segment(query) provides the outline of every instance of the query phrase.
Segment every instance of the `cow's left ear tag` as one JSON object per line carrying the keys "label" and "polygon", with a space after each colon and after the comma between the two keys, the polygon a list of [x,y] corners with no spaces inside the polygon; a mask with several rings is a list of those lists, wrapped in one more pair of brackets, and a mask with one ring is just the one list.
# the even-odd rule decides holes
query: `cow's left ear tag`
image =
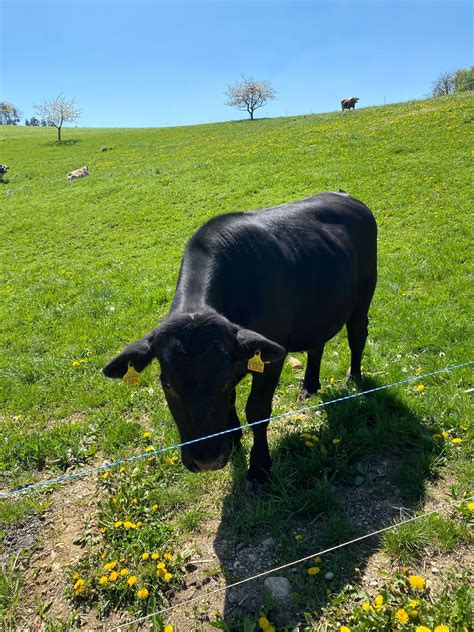
{"label": "cow's left ear tag", "polygon": [[269,364],[269,362],[264,362],[261,358],[261,354],[259,350],[257,350],[252,358],[249,359],[247,366],[248,370],[256,372],[263,373],[264,371],[265,364]]}
{"label": "cow's left ear tag", "polygon": [[128,369],[124,376],[123,377],[123,382],[127,385],[135,385],[139,384],[140,378],[140,374],[136,371],[131,362],[129,362],[128,365]]}

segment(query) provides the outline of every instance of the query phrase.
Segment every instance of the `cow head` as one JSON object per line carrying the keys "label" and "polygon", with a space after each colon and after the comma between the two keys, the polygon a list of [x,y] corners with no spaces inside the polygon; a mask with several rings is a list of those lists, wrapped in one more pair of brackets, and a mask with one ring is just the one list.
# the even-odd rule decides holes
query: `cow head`
{"label": "cow head", "polygon": [[[234,404],[234,390],[237,383],[247,371],[248,360],[259,350],[264,362],[274,362],[282,359],[286,352],[280,345],[251,330],[241,328],[217,313],[212,312],[203,314],[182,314],[171,317],[142,339],[128,346],[102,370],[107,377],[119,378],[124,376],[130,364],[140,373],[154,358],[159,360],[161,368],[161,382],[167,402],[180,434],[181,442],[187,442],[229,429],[230,410]],[[190,471],[216,470],[225,466],[230,456],[232,444],[231,435],[227,434],[198,442],[181,448],[183,462]]]}

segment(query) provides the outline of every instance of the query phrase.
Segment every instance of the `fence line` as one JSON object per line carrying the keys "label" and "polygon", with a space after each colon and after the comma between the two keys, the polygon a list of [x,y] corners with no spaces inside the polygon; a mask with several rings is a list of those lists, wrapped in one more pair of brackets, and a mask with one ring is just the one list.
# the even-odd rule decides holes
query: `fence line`
{"label": "fence line", "polygon": [[20,488],[0,493],[0,498],[13,497],[37,489],[60,483],[79,477],[105,470],[138,460],[151,457],[162,453],[216,437],[241,430],[245,430],[254,426],[300,413],[321,408],[344,401],[354,399],[369,394],[436,375],[472,365],[474,361],[464,363],[448,367],[424,374],[403,379],[393,383],[370,389],[331,400],[293,410],[274,416],[243,425],[238,428],[233,428],[188,441],[165,447],[159,449],[101,465],[47,480],[43,482],[34,483]]}
{"label": "fence line", "polygon": [[214,594],[228,590],[244,584],[254,580],[291,567],[309,560],[375,536],[387,531],[392,530],[404,525],[427,517],[433,514],[456,506],[474,500],[474,495],[467,498],[449,503],[430,511],[393,524],[375,531],[334,546],[303,557],[293,561],[235,582],[225,586],[214,589],[203,595],[197,596],[182,602],[117,626],[114,630],[120,630],[125,627],[134,625],[150,619],[152,617],[159,616],[208,597]]}

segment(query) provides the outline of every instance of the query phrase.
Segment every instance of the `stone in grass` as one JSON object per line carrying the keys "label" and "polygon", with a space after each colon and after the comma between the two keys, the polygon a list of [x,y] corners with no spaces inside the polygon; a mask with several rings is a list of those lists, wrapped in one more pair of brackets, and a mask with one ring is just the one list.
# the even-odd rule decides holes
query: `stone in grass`
{"label": "stone in grass", "polygon": [[331,572],[327,572],[324,577],[325,580],[328,581],[328,582],[333,580],[334,578],[334,574]]}
{"label": "stone in grass", "polygon": [[291,590],[291,583],[287,578],[283,577],[273,576],[265,579],[264,584],[264,588],[269,594],[275,604],[280,607],[285,608],[291,607],[292,603]]}
{"label": "stone in grass", "polygon": [[301,361],[296,358],[292,356],[288,356],[288,363],[292,369],[296,370],[304,368],[303,367],[303,365]]}

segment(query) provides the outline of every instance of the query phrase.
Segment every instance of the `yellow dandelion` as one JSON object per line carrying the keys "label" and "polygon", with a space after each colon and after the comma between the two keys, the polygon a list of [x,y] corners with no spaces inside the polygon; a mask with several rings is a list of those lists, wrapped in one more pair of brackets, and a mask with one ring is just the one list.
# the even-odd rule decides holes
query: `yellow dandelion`
{"label": "yellow dandelion", "polygon": [[318,440],[319,442],[319,437],[316,435],[310,435],[310,437],[312,440],[317,442]]}
{"label": "yellow dandelion", "polygon": [[104,552],[102,552],[100,556],[101,559],[104,560],[106,556],[106,553]]}
{"label": "yellow dandelion", "polygon": [[119,573],[116,571],[112,571],[109,576],[109,580],[113,582],[117,580],[119,576]]}
{"label": "yellow dandelion", "polygon": [[163,556],[164,559],[170,561],[174,558],[173,557],[171,553],[167,552],[165,552]]}
{"label": "yellow dandelion", "polygon": [[419,576],[415,575],[410,575],[409,578],[409,582],[414,589],[418,590],[422,590],[424,589],[426,584],[426,580],[423,578]]}
{"label": "yellow dandelion", "polygon": [[343,625],[344,626],[340,626],[339,631],[340,632],[351,632],[351,628],[347,626]]}
{"label": "yellow dandelion", "polygon": [[415,632],[432,632],[431,629],[425,626],[417,626]]}
{"label": "yellow dandelion", "polygon": [[116,561],[111,561],[113,562],[106,563],[104,566],[104,570],[106,570],[106,571],[114,569],[116,567],[117,563]]}
{"label": "yellow dandelion", "polygon": [[416,610],[410,610],[408,613],[410,617],[415,618],[418,616],[418,611]]}
{"label": "yellow dandelion", "polygon": [[100,527],[100,531],[103,535],[107,530],[107,528],[103,527],[101,529]]}
{"label": "yellow dandelion", "polygon": [[126,568],[122,568],[120,572],[120,576],[123,577],[129,574],[129,570]]}
{"label": "yellow dandelion", "polygon": [[74,585],[73,588],[76,594],[80,594],[84,591],[86,582],[85,581],[85,580],[81,578],[77,580]]}
{"label": "yellow dandelion", "polygon": [[398,609],[396,613],[396,617],[401,624],[405,624],[407,623],[409,619],[408,614],[405,609]]}
{"label": "yellow dandelion", "polygon": [[409,607],[414,609],[415,608],[420,604],[419,600],[410,600],[408,603],[408,605]]}
{"label": "yellow dandelion", "polygon": [[129,521],[125,521],[123,524],[123,526],[127,529],[135,528],[136,526],[133,522]]}
{"label": "yellow dandelion", "polygon": [[448,431],[443,431],[441,434],[444,439],[448,439],[449,438],[449,434]]}
{"label": "yellow dandelion", "polygon": [[107,577],[103,575],[103,576],[100,577],[99,582],[100,585],[103,585],[107,583],[108,579]]}
{"label": "yellow dandelion", "polygon": [[141,588],[137,593],[137,598],[141,600],[146,600],[149,596],[149,592],[147,588]]}
{"label": "yellow dandelion", "polygon": [[366,612],[373,610],[373,607],[368,602],[364,602],[362,605],[362,609]]}
{"label": "yellow dandelion", "polygon": [[103,479],[107,479],[108,478],[110,474],[109,472],[105,472],[102,476]]}
{"label": "yellow dandelion", "polygon": [[146,453],[154,452],[155,450],[154,446],[150,445],[151,446],[147,446],[147,448],[145,450]]}
{"label": "yellow dandelion", "polygon": [[384,599],[382,595],[378,595],[375,599],[375,606],[377,610],[380,610],[382,607],[384,603]]}
{"label": "yellow dandelion", "polygon": [[307,573],[310,575],[315,575],[320,573],[320,568],[316,566],[314,566],[307,569]]}
{"label": "yellow dandelion", "polygon": [[339,444],[341,442],[341,438],[337,437],[333,439],[332,442],[335,445]]}
{"label": "yellow dandelion", "polygon": [[150,557],[149,553],[146,553],[146,552],[141,555],[141,559],[145,561]]}
{"label": "yellow dandelion", "polygon": [[467,505],[467,507],[470,511],[474,511],[474,502],[469,502]]}
{"label": "yellow dandelion", "polygon": [[143,524],[141,521],[137,521],[136,525],[134,526],[137,528],[139,528],[144,525]]}
{"label": "yellow dandelion", "polygon": [[308,433],[303,433],[301,436],[306,439],[311,439],[312,437],[312,435]]}
{"label": "yellow dandelion", "polygon": [[314,558],[314,562],[317,564],[320,564],[322,560],[321,561],[321,557],[317,556],[319,557]]}
{"label": "yellow dandelion", "polygon": [[452,443],[456,445],[461,444],[463,440],[460,438],[453,438],[452,441]]}
{"label": "yellow dandelion", "polygon": [[294,537],[295,540],[300,541],[304,538],[303,537],[301,534],[296,534]]}
{"label": "yellow dandelion", "polygon": [[423,384],[419,384],[416,388],[416,391],[419,392],[423,392],[425,390],[425,386]]}
{"label": "yellow dandelion", "polygon": [[157,564],[157,568],[158,570],[161,569],[165,569],[166,567],[165,563],[164,562],[160,562]]}
{"label": "yellow dandelion", "polygon": [[313,447],[314,445],[315,444],[310,441],[305,441],[305,445],[309,447]]}
{"label": "yellow dandelion", "polygon": [[154,504],[151,508],[152,511],[155,512],[158,510],[158,504]]}
{"label": "yellow dandelion", "polygon": [[164,632],[174,632],[174,629],[172,625],[170,624],[169,624],[164,627]]}
{"label": "yellow dandelion", "polygon": [[167,572],[166,572],[164,576],[164,580],[168,582],[169,581],[172,579],[173,575],[171,573]]}
{"label": "yellow dandelion", "polygon": [[153,553],[151,556],[152,559],[155,560],[159,558],[159,554],[157,553]]}
{"label": "yellow dandelion", "polygon": [[157,568],[157,573],[159,577],[164,578],[167,573],[167,570],[164,568]]}
{"label": "yellow dandelion", "polygon": [[129,577],[127,581],[127,584],[132,587],[138,580],[139,579],[135,576],[133,575]]}
{"label": "yellow dandelion", "polygon": [[434,632],[450,632],[450,628],[448,626],[444,625],[439,625],[434,628]]}
{"label": "yellow dandelion", "polygon": [[80,574],[78,572],[74,572],[71,579],[76,580],[80,578]]}
{"label": "yellow dandelion", "polygon": [[258,623],[260,627],[262,630],[266,630],[270,625],[270,624],[269,620],[265,617],[264,618],[263,616],[258,619]]}
{"label": "yellow dandelion", "polygon": [[117,521],[114,523],[114,527],[119,528],[124,525],[123,521]]}
{"label": "yellow dandelion", "polygon": [[150,436],[151,438],[151,432],[147,431],[145,431],[142,436],[145,439],[149,438]]}

